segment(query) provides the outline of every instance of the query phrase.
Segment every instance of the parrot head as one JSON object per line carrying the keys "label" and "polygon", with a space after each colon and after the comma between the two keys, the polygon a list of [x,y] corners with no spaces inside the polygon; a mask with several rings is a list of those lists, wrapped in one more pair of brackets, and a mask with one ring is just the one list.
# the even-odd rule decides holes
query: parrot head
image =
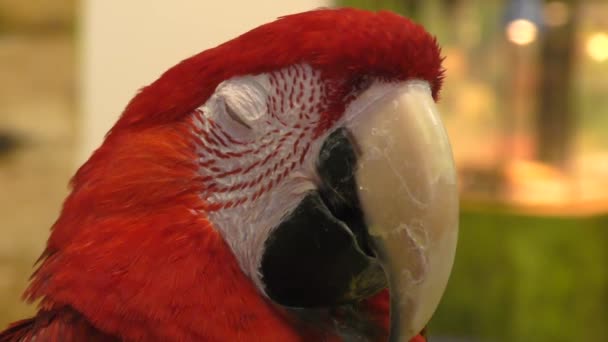
{"label": "parrot head", "polygon": [[72,191],[54,228],[26,296],[31,300],[41,299],[42,309],[70,306],[103,332],[128,340],[240,340],[283,341],[361,338],[407,341],[419,333],[429,320],[445,288],[455,254],[458,205],[455,173],[449,144],[435,105],[444,76],[437,41],[422,28],[397,14],[349,9],[322,9],[283,17],[179,63],[134,97],[101,146],[79,170],[72,181]]}

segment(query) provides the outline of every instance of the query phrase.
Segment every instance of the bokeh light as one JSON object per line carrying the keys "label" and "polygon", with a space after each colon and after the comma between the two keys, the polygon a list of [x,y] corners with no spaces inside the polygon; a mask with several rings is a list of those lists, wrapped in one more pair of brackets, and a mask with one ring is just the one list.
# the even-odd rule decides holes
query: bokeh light
{"label": "bokeh light", "polygon": [[536,40],[538,33],[538,29],[536,25],[532,22],[528,20],[524,19],[517,19],[512,21],[507,25],[506,30],[506,35],[508,40],[515,44],[520,45],[527,45],[531,43]]}
{"label": "bokeh light", "polygon": [[590,36],[587,42],[586,47],[587,54],[594,60],[598,62],[603,62],[608,60],[608,34],[601,32],[595,33]]}

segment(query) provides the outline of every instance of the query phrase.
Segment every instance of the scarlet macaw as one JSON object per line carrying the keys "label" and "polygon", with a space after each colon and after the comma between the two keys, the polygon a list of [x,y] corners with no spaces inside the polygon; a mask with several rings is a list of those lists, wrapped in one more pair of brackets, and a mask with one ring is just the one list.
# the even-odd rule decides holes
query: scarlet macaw
{"label": "scarlet macaw", "polygon": [[435,107],[443,76],[440,52],[435,39],[421,27],[396,14],[348,9],[322,9],[283,17],[177,64],[133,98],[101,146],[78,171],[71,182],[72,188],[24,297],[40,303],[37,316],[15,323],[0,335],[0,341],[377,341],[424,341],[419,335],[439,302],[452,266],[456,243],[458,203],[454,168],[448,140]]}

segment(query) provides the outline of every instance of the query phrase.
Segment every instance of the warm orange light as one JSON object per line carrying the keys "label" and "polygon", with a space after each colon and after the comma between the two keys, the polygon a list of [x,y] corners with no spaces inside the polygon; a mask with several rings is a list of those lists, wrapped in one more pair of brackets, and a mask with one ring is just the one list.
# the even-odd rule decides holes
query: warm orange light
{"label": "warm orange light", "polygon": [[608,34],[602,32],[598,32],[590,36],[587,41],[586,48],[587,54],[594,60],[598,62],[602,62],[608,60]]}
{"label": "warm orange light", "polygon": [[532,22],[528,20],[524,19],[517,19],[512,21],[507,25],[506,32],[507,39],[513,43],[519,45],[527,45],[533,42],[536,38],[538,34],[538,30],[536,25]]}
{"label": "warm orange light", "polygon": [[565,24],[568,20],[570,15],[568,6],[566,3],[559,1],[553,1],[545,5],[543,13],[545,22],[548,26],[555,27],[561,26]]}

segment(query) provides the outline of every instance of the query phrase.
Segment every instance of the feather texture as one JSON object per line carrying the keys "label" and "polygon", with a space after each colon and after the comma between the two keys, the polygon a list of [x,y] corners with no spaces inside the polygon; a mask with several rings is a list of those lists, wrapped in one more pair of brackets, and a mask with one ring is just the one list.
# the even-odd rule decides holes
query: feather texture
{"label": "feather texture", "polygon": [[[440,52],[435,39],[409,20],[389,12],[375,13],[351,9],[314,11],[288,16],[253,30],[231,41],[187,59],[163,74],[159,80],[141,90],[129,104],[103,144],[78,171],[71,183],[72,191],[65,203],[25,296],[28,301],[41,300],[40,311],[35,318],[19,322],[0,335],[0,341],[27,340],[92,340],[112,336],[119,340],[130,341],[327,341],[341,340],[335,334],[300,321],[262,296],[249,278],[244,275],[233,253],[206,216],[208,203],[202,195],[204,183],[196,161],[199,157],[190,115],[209,98],[219,83],[234,76],[263,73],[304,62],[319,71],[327,83],[350,82],[361,74],[395,80],[422,79],[430,82],[434,97],[438,96],[443,76]],[[345,93],[339,93],[321,115],[317,130],[326,130],[343,113]],[[387,298],[370,301],[368,310],[386,330],[388,326]]]}
{"label": "feather texture", "polygon": [[118,342],[119,340],[96,329],[79,314],[68,308],[62,308],[57,310],[47,311],[41,311],[33,318],[28,319],[13,323],[9,328],[0,334],[0,342],[32,342],[36,341],[53,342],[80,342],[84,341],[93,342]]}

